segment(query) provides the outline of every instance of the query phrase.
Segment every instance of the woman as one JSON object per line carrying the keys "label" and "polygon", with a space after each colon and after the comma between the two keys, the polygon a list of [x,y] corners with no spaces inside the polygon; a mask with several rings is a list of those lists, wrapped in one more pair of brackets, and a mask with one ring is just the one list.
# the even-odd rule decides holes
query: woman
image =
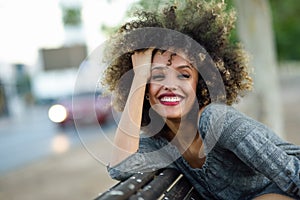
{"label": "woman", "polygon": [[[115,136],[115,151],[108,169],[111,176],[116,179],[122,180],[139,171],[155,170],[164,167],[171,167],[179,170],[187,177],[203,198],[208,199],[285,199],[300,198],[300,147],[283,141],[264,125],[246,116],[230,106],[252,86],[247,67],[246,57],[240,46],[230,42],[230,32],[233,27],[234,18],[231,12],[225,12],[225,4],[213,1],[209,2],[189,1],[189,3],[177,8],[172,6],[161,14],[151,13],[139,13],[139,18],[132,22],[125,24],[120,30],[122,37],[112,42],[110,54],[127,48],[128,52],[114,60],[106,72],[105,81],[116,94],[115,102],[123,112]],[[165,28],[179,32],[164,35],[156,28],[154,32],[145,27]],[[203,45],[204,49],[198,48],[193,42]],[[137,34],[132,30],[142,30],[142,34]],[[190,36],[187,38],[177,33]],[[142,39],[135,36],[143,35]],[[139,134],[142,128],[144,134]],[[136,49],[141,46],[146,48]]]}

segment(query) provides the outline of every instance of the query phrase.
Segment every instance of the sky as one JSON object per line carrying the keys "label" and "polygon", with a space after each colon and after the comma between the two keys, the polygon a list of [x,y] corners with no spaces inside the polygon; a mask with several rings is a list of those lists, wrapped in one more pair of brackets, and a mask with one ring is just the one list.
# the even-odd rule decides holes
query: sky
{"label": "sky", "polygon": [[37,61],[38,48],[45,48],[58,47],[64,44],[65,40],[65,33],[61,18],[62,14],[60,5],[63,4],[67,5],[78,4],[82,4],[83,35],[85,38],[89,48],[90,49],[96,48],[99,44],[105,40],[104,36],[100,32],[101,23],[104,23],[108,25],[115,25],[122,21],[124,16],[124,13],[130,3],[135,0],[83,0],[85,1],[76,0],[0,0],[0,24],[1,28],[0,35],[0,69],[1,67],[1,63],[13,63],[20,62],[29,65],[34,65]]}

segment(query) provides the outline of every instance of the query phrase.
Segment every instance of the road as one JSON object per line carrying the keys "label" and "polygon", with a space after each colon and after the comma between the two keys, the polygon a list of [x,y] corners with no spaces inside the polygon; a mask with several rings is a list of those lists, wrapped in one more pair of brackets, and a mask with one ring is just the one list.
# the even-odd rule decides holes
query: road
{"label": "road", "polygon": [[[33,106],[28,108],[19,116],[15,118],[6,118],[0,120],[0,174],[6,173],[21,167],[30,163],[48,156],[54,154],[64,153],[74,147],[93,139],[94,138],[99,137],[99,127],[95,126],[80,126],[77,131],[74,126],[64,129],[59,128],[48,119],[47,112],[48,106]],[[103,131],[108,132],[110,127],[103,126]]]}
{"label": "road", "polygon": [[103,162],[100,158],[105,156],[109,156],[109,143],[105,135],[110,136],[114,127],[111,123],[105,126],[82,126],[72,127],[62,130],[57,127],[48,120],[47,111],[48,106],[36,106],[27,108],[25,112],[17,117],[13,118],[0,118],[0,199],[13,200],[23,199],[24,200],[39,200],[37,199],[50,200],[54,199],[59,200],[71,199],[73,200],[92,199],[102,192],[106,190],[117,182],[109,177]]}

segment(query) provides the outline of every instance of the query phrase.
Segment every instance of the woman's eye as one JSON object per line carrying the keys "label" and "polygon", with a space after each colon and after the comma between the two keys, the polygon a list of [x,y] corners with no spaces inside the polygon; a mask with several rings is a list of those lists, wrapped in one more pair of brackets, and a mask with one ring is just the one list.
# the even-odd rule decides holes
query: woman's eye
{"label": "woman's eye", "polygon": [[166,77],[164,76],[166,75],[160,74],[156,75],[152,75],[152,80],[158,80],[156,81],[161,80],[162,80]]}
{"label": "woman's eye", "polygon": [[186,79],[190,78],[190,75],[188,74],[181,74],[177,76],[181,79]]}

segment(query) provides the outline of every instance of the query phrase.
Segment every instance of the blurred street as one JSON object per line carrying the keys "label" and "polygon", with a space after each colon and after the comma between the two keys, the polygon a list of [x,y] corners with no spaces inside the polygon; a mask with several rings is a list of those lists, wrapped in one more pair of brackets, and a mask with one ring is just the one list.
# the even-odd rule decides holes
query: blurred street
{"label": "blurred street", "polygon": [[[111,180],[107,173],[106,168],[91,155],[86,149],[100,148],[103,154],[107,153],[107,141],[97,134],[99,127],[89,126],[79,128],[81,139],[85,143],[85,147],[82,145],[77,133],[78,129],[73,128],[61,129],[57,127],[48,119],[47,112],[48,106],[35,106],[26,108],[22,115],[15,118],[0,118],[0,158],[1,162],[0,169],[0,199],[12,200],[23,199],[21,200],[50,199],[61,200],[70,199],[75,200],[92,199],[116,183],[116,181]],[[280,80],[283,104],[286,135],[287,140],[296,144],[300,145],[300,80],[300,76],[299,69],[295,71],[286,71],[281,73]],[[101,128],[105,133],[111,136],[113,131],[114,126],[108,125]]]}
{"label": "blurred street", "polygon": [[[77,130],[71,126],[64,129],[60,128],[49,120],[47,114],[49,106],[34,106],[26,108],[19,116],[13,118],[0,118],[0,158],[1,162],[0,167],[0,199],[86,199],[92,199],[97,196],[99,192],[103,191],[116,182],[110,179],[103,164],[99,162],[90,155],[86,148],[91,148],[95,145],[105,148],[106,140],[99,136],[99,127],[95,126],[82,126]],[[112,129],[112,125],[107,125],[102,127],[103,131],[109,135]],[[80,131],[80,138],[77,132]]]}
{"label": "blurred street", "polygon": [[57,137],[64,135],[68,144],[66,142],[66,147],[72,144],[78,143],[76,139],[75,134],[66,131],[64,132],[60,131],[55,125],[50,122],[47,116],[47,106],[33,106],[26,109],[22,115],[15,118],[10,118],[2,119],[0,127],[0,149],[1,147],[0,155],[1,161],[0,172],[3,173],[7,172],[18,167],[54,153],[55,153],[55,149],[52,148]]}

